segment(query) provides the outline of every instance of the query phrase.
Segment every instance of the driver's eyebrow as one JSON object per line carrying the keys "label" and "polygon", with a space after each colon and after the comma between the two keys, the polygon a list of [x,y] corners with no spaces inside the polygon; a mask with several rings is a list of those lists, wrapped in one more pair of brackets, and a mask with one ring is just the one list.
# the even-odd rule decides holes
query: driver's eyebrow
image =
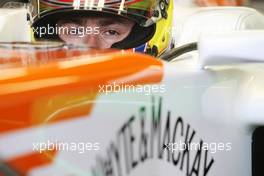
{"label": "driver's eyebrow", "polygon": [[98,22],[99,25],[104,27],[106,26],[118,24],[117,25],[121,24],[119,25],[125,25],[129,24],[129,21],[128,20],[124,20],[119,18],[120,19],[107,18],[105,19],[99,19]]}

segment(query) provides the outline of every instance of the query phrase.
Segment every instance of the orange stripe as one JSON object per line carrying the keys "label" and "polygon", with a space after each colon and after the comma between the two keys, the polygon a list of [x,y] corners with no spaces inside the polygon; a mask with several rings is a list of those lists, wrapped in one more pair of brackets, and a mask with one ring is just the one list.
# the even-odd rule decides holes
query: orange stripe
{"label": "orange stripe", "polygon": [[21,176],[25,176],[29,173],[28,172],[35,168],[51,164],[57,153],[55,150],[53,151],[46,151],[42,153],[35,153],[23,156],[7,161],[6,164],[11,168],[15,169],[15,171],[19,172],[19,175]]}
{"label": "orange stripe", "polygon": [[218,6],[216,5],[221,6],[240,6],[244,4],[244,1],[242,0],[196,0],[197,3],[201,6]]}

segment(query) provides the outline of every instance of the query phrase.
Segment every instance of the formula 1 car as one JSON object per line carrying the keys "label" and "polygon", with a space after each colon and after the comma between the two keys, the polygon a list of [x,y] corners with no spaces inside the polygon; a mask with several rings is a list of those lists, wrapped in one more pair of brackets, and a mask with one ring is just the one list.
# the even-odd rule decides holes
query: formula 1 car
{"label": "formula 1 car", "polygon": [[[213,9],[186,10],[182,15],[186,22],[179,21],[175,35],[177,47],[158,59],[147,55],[127,51],[109,50],[99,51],[65,45],[60,43],[0,43],[0,65],[1,69],[0,80],[0,175],[63,176],[111,176],[139,175],[220,176],[263,176],[262,166],[264,155],[263,149],[264,121],[262,116],[264,108],[263,56],[262,47],[264,43],[263,16],[255,11],[247,8],[213,8],[215,17],[221,25],[221,31],[213,32],[215,24],[207,18]],[[192,35],[187,35],[192,28]]]}

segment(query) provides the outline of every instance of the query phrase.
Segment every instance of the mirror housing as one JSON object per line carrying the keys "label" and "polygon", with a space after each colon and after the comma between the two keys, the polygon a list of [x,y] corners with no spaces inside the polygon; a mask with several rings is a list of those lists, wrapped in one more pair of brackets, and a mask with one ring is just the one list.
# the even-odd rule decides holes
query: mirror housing
{"label": "mirror housing", "polygon": [[246,63],[260,63],[264,62],[264,30],[251,30],[249,31],[237,31],[231,32],[213,33],[205,35],[200,37],[198,44],[199,60],[199,64],[200,68],[203,68],[209,66],[230,65]]}

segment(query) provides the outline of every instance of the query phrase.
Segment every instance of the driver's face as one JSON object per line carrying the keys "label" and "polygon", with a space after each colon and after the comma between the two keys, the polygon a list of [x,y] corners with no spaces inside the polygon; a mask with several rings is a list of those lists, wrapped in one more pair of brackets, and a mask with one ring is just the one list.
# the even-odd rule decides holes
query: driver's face
{"label": "driver's face", "polygon": [[89,18],[78,18],[71,20],[67,20],[59,21],[57,25],[61,28],[76,29],[82,29],[78,34],[71,32],[59,32],[59,38],[68,44],[85,44],[92,48],[104,49],[109,48],[114,44],[121,41],[127,37],[131,31],[135,23],[129,20],[121,18],[99,17],[91,17]]}

